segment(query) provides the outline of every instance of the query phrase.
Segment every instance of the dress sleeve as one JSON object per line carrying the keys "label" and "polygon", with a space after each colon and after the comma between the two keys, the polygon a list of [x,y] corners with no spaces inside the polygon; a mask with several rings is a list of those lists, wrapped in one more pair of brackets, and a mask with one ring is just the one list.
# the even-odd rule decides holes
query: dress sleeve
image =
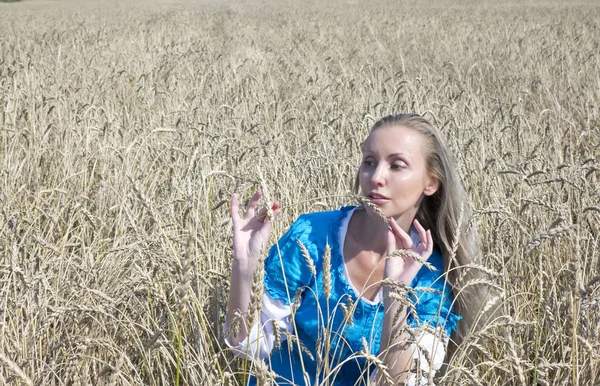
{"label": "dress sleeve", "polygon": [[438,328],[434,330],[428,329],[423,330],[416,338],[416,342],[411,345],[413,352],[413,361],[418,361],[418,373],[412,375],[407,382],[407,386],[425,386],[433,385],[431,381],[435,375],[435,372],[441,368],[445,357],[448,340],[446,335],[444,329]]}
{"label": "dress sleeve", "polygon": [[[293,301],[297,290],[309,284],[313,278],[313,274],[307,258],[312,260],[312,267],[315,267],[315,256],[319,256],[319,252],[315,242],[311,242],[310,238],[313,230],[313,225],[307,215],[302,215],[294,222],[290,228],[270,249],[268,255],[265,260],[265,271],[264,282],[265,292],[273,299],[283,301],[285,305],[290,305]],[[303,245],[306,250],[304,254],[299,242]]]}
{"label": "dress sleeve", "polygon": [[[413,350],[412,357],[412,361],[418,364],[417,372],[413,374],[406,382],[406,386],[436,386],[430,380],[434,377],[436,372],[440,369],[443,363],[446,353],[448,341],[445,331],[441,327],[436,329],[424,329],[415,336],[415,343],[411,344],[410,349]],[[374,382],[377,371],[374,371],[371,376],[371,380]]]}
{"label": "dress sleeve", "polygon": [[443,270],[443,261],[440,253],[435,251],[436,255],[432,262],[438,270],[434,272],[425,267],[422,268],[423,273],[417,276],[416,281],[412,286],[415,290],[416,296],[413,300],[415,305],[416,315],[410,314],[408,318],[408,323],[415,327],[425,322],[434,328],[441,327],[445,329],[446,335],[450,336],[452,331],[457,329],[457,323],[463,318],[454,313],[454,296],[452,292],[450,284],[445,280],[445,275],[442,274]]}
{"label": "dress sleeve", "polygon": [[[302,215],[292,224],[290,228],[270,249],[265,261],[264,287],[265,291],[263,297],[259,321],[254,324],[249,332],[248,337],[237,346],[232,346],[226,338],[225,342],[235,355],[242,358],[246,357],[252,359],[264,359],[271,353],[276,341],[274,323],[277,324],[281,340],[286,339],[287,335],[293,332],[293,326],[290,320],[291,312],[291,305],[297,289],[309,284],[313,275],[298,243],[299,239],[305,247],[309,256],[318,256],[318,252],[315,244],[309,241],[313,226],[308,215]],[[227,331],[227,324],[223,328]]]}
{"label": "dress sleeve", "polygon": [[[263,294],[262,305],[260,313],[260,320],[255,322],[245,340],[236,346],[231,345],[226,337],[225,342],[235,356],[248,359],[261,360],[267,357],[273,349],[277,340],[274,324],[277,325],[279,337],[282,341],[287,339],[287,335],[293,331],[293,326],[290,320],[291,310],[290,306],[284,304],[283,301],[272,299],[267,293]],[[224,324],[224,332],[227,332],[228,325]]]}

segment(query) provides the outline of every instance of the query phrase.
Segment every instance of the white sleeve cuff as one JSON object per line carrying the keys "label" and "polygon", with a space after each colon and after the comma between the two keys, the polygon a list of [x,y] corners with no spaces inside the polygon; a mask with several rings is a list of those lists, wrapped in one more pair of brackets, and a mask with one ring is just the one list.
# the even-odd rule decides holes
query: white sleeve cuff
{"label": "white sleeve cuff", "polygon": [[447,341],[446,332],[440,328],[435,329],[427,328],[416,336],[416,342],[411,345],[413,352],[413,361],[418,361],[418,366],[419,374],[413,374],[407,382],[407,386],[436,386],[430,381],[435,374],[435,372],[441,368],[446,354]]}
{"label": "white sleeve cuff", "polygon": [[[446,354],[446,349],[448,341],[445,331],[441,328],[434,329],[424,325],[423,329],[416,333],[415,339],[415,343],[411,344],[410,349],[413,350],[412,359],[411,370],[413,370],[415,361],[417,362],[419,374],[412,374],[407,381],[406,386],[435,386],[435,384],[428,379],[433,379],[435,372],[441,368]],[[375,381],[376,370],[371,374],[371,380]],[[430,368],[433,364],[433,369]]]}
{"label": "white sleeve cuff", "polygon": [[279,332],[279,337],[281,341],[286,340],[287,334],[293,332],[293,327],[290,322],[291,308],[282,301],[274,299],[265,293],[263,297],[260,315],[260,320],[255,322],[245,340],[236,346],[231,345],[227,337],[227,332],[228,326],[225,322],[224,329],[226,338],[225,342],[235,356],[242,358],[246,358],[256,360],[261,360],[269,356],[275,345],[277,338],[275,334],[274,323],[278,326]]}

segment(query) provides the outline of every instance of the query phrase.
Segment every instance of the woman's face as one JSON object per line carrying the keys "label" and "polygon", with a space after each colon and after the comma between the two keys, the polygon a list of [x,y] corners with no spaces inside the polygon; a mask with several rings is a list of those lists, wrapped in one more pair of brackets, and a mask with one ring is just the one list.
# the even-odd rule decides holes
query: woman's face
{"label": "woman's face", "polygon": [[400,226],[409,227],[415,215],[424,196],[434,194],[439,184],[437,178],[430,176],[426,167],[426,138],[415,130],[402,126],[389,126],[377,129],[371,132],[364,145],[362,162],[359,171],[359,182],[362,194],[378,206],[386,217],[393,217],[398,221]]}

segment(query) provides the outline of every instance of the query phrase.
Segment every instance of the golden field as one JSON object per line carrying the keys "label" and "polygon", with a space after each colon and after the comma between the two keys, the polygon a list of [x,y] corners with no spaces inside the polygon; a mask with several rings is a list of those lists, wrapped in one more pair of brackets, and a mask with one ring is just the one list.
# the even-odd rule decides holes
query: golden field
{"label": "golden field", "polygon": [[418,112],[439,125],[456,157],[475,210],[469,222],[479,228],[483,260],[504,296],[497,301],[503,311],[484,329],[475,331],[463,344],[473,355],[456,355],[437,385],[592,385],[600,383],[600,6],[596,1],[567,3],[536,1],[498,5],[491,1],[345,1],[296,3],[289,1],[202,2],[182,1],[90,2],[35,0],[0,5],[0,385],[238,385],[254,368],[224,351],[222,324],[228,289],[232,234],[227,202],[234,191],[247,198],[261,182],[284,209],[273,230],[274,241],[300,213],[336,208],[352,201],[352,184],[359,162],[360,146],[374,120],[391,113]]}

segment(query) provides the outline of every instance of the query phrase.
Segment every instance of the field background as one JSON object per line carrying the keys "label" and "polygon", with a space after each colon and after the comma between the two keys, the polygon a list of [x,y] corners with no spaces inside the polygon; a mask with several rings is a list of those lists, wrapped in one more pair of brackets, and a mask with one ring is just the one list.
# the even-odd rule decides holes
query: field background
{"label": "field background", "polygon": [[438,124],[455,154],[474,206],[485,265],[497,273],[504,315],[466,341],[475,352],[474,360],[459,354],[438,385],[593,385],[600,380],[600,9],[597,2],[509,2],[498,6],[490,1],[373,1],[291,2],[287,1],[205,2],[65,2],[48,0],[0,4],[0,384],[88,385],[236,385],[251,365],[234,360],[223,350],[222,325],[231,255],[231,232],[227,202],[234,190],[247,198],[263,178],[270,195],[284,207],[273,232],[276,238],[302,212],[336,208],[349,202],[361,144],[374,120],[393,112],[419,112]]}

